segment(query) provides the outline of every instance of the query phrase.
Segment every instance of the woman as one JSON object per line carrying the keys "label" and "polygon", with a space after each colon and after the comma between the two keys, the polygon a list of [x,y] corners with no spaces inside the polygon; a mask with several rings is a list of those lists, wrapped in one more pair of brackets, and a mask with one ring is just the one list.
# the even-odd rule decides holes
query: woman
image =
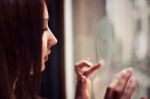
{"label": "woman", "polygon": [[0,3],[0,57],[0,99],[34,99],[36,98],[36,94],[39,87],[40,81],[40,77],[41,71],[43,71],[45,67],[44,63],[48,59],[48,55],[51,53],[50,48],[57,43],[57,40],[51,32],[48,26],[48,14],[46,6],[43,0],[1,0]]}
{"label": "woman", "polygon": [[[45,67],[44,63],[48,60],[48,56],[51,52],[50,48],[57,43],[57,40],[50,30],[48,26],[48,13],[47,8],[43,0],[1,0],[0,3],[0,59],[0,99],[36,99],[38,98],[36,94],[40,84],[40,79],[41,71],[43,71]],[[76,64],[76,71],[78,75],[78,81],[77,86],[76,99],[89,99],[89,94],[87,88],[88,82],[88,76],[102,65],[99,63],[93,66],[89,61],[82,61]],[[125,74],[119,74],[116,80],[115,79],[113,84],[110,85],[108,92],[107,91],[105,99],[113,99],[110,98],[112,90],[110,89],[114,88],[116,92],[115,96],[118,96],[114,99],[121,99],[123,96],[123,94],[120,94],[126,85],[127,81],[128,81],[132,74],[132,69],[129,74],[126,78],[122,77]],[[82,71],[82,67],[87,66],[87,67],[94,66],[90,70],[86,72]],[[121,78],[124,82],[124,83],[118,86],[115,80],[120,81]],[[132,86],[133,86],[133,90],[127,93],[132,94],[135,87],[135,81]],[[128,97],[123,99],[129,99]]]}

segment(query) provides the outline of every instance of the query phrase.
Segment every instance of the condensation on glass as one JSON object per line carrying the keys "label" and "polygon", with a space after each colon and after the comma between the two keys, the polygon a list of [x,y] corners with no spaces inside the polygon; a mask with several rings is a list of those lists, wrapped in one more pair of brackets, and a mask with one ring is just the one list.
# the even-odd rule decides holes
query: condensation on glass
{"label": "condensation on glass", "polygon": [[136,77],[139,82],[137,91],[133,98],[138,99],[140,95],[149,95],[150,91],[150,69],[149,71],[150,63],[150,43],[149,45],[150,39],[150,0],[73,0],[73,19],[74,25],[73,23],[74,41],[74,58],[75,62],[83,59],[90,58],[91,61],[95,63],[101,59],[105,59],[105,63],[104,67],[91,76],[92,83],[91,99],[102,99],[107,85],[109,84],[112,79],[114,75],[122,69],[130,66],[134,68]]}

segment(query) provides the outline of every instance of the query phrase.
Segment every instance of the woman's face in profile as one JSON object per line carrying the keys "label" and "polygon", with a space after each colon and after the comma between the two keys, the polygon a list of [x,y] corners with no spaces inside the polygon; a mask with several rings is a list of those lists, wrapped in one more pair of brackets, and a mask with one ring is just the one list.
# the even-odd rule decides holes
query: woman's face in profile
{"label": "woman's face in profile", "polygon": [[45,63],[48,59],[48,56],[51,52],[51,47],[55,45],[57,43],[57,39],[56,38],[53,34],[49,28],[48,23],[49,16],[48,13],[47,7],[45,3],[44,4],[44,15],[43,13],[44,19],[44,25],[43,29],[42,42],[42,70],[41,70],[42,72],[45,68]]}

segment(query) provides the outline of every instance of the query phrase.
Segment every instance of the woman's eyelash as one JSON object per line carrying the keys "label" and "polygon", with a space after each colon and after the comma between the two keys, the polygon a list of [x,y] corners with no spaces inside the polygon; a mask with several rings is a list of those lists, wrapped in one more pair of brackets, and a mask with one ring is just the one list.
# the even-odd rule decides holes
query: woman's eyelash
{"label": "woman's eyelash", "polygon": [[47,28],[43,28],[43,31],[47,31],[49,29]]}

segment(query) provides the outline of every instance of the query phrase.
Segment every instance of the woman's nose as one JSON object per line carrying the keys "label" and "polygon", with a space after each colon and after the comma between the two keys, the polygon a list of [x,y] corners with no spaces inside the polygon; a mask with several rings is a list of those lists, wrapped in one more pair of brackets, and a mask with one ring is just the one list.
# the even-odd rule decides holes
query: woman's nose
{"label": "woman's nose", "polygon": [[49,28],[49,38],[48,43],[49,47],[51,47],[57,44],[57,39],[51,31]]}
{"label": "woman's nose", "polygon": [[49,38],[48,42],[50,46],[51,47],[57,44],[57,42],[58,42],[56,37],[54,35],[50,29],[51,28],[48,28],[49,34]]}
{"label": "woman's nose", "polygon": [[50,41],[51,41],[52,46],[56,45],[57,43],[58,42],[56,37],[52,34],[52,37]]}

